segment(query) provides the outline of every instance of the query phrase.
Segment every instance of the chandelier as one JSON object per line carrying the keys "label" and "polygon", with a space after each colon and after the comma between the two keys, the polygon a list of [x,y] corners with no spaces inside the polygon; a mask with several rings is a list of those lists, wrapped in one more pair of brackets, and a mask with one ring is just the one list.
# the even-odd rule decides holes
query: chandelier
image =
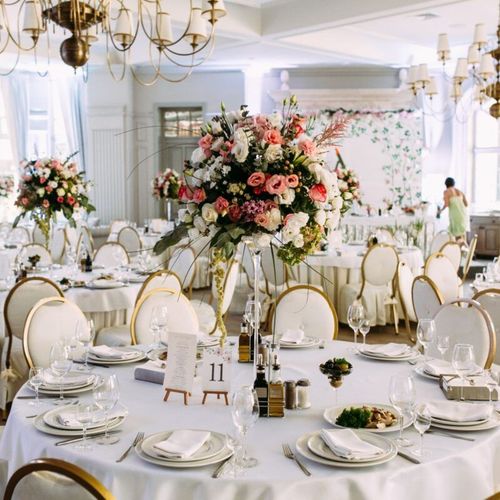
{"label": "chandelier", "polygon": [[[500,20],[499,20],[496,37],[495,48],[491,50],[487,50],[492,44],[488,42],[485,24],[475,24],[473,39],[467,51],[467,57],[461,57],[457,59],[454,72],[451,78],[445,78],[451,83],[449,97],[456,105],[463,96],[464,87],[468,86],[472,88],[473,99],[481,105],[493,98],[494,102],[489,108],[489,114],[495,118],[500,118]],[[429,75],[428,65],[424,64],[414,65],[409,68],[407,82],[410,89],[416,97],[419,92],[431,99],[438,93],[435,79]],[[437,51],[437,59],[442,65],[444,74],[446,77],[446,63],[452,58],[447,34],[441,32],[438,36]]]}
{"label": "chandelier", "polygon": [[[195,5],[193,0],[185,0],[185,5],[189,7],[184,26],[179,35],[174,36],[171,15],[164,5],[165,0],[133,0],[127,3],[123,0],[29,0],[0,0],[0,55],[13,46],[16,51],[16,59],[8,74],[14,70],[18,63],[22,52],[32,52],[37,65],[41,46],[49,54],[51,37],[61,33],[70,35],[60,43],[59,53],[64,63],[76,69],[81,67],[85,68],[90,58],[90,47],[101,39],[105,42],[107,66],[115,80],[123,80],[127,66],[139,82],[150,86],[160,78],[170,82],[178,82],[183,80],[209,57],[215,44],[215,29],[217,21],[226,14],[224,0],[203,0],[202,5]],[[147,52],[149,67],[154,72],[149,81],[142,81],[138,76],[130,59],[131,48],[138,45],[143,54]],[[182,74],[173,79],[166,76],[165,66],[182,67]],[[121,71],[115,72],[121,64]],[[126,6],[133,3],[133,8]]]}

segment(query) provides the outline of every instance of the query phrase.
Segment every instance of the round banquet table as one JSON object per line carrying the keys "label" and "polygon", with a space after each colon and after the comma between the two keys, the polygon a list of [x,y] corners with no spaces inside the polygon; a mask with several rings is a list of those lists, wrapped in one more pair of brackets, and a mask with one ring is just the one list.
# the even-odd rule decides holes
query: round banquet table
{"label": "round banquet table", "polygon": [[[284,379],[307,377],[311,380],[311,410],[286,411],[285,419],[260,418],[249,434],[249,452],[259,460],[259,464],[239,478],[210,478],[217,465],[193,469],[168,469],[145,462],[133,452],[121,463],[114,462],[132,442],[137,432],[142,431],[149,434],[172,429],[205,429],[222,432],[232,431],[230,407],[214,398],[202,406],[200,390],[196,385],[188,406],[184,406],[180,395],[171,395],[168,402],[162,402],[162,386],[133,379],[134,365],[94,370],[104,375],[115,372],[119,378],[122,403],[128,407],[129,414],[121,427],[120,442],[110,446],[95,445],[92,451],[83,452],[70,445],[57,447],[53,444],[62,438],[44,434],[34,429],[33,420],[24,418],[34,412],[26,400],[15,400],[0,443],[0,458],[8,461],[9,476],[19,467],[28,461],[42,456],[60,458],[79,465],[98,478],[119,500],[157,499],[278,500],[300,500],[312,498],[359,499],[415,499],[466,500],[485,499],[500,487],[500,429],[467,433],[476,440],[469,442],[435,434],[425,435],[425,446],[432,450],[433,457],[418,466],[398,456],[384,465],[360,469],[341,469],[314,463],[304,458],[303,461],[313,474],[307,478],[293,461],[286,459],[282,453],[282,443],[293,445],[303,433],[329,427],[322,417],[324,409],[335,404],[334,394],[325,377],[318,370],[318,364],[333,356],[346,356],[354,365],[352,374],[346,377],[338,395],[340,404],[361,403],[388,403],[388,383],[391,375],[398,372],[411,374],[413,367],[406,362],[377,362],[349,353],[350,342],[328,342],[325,350],[282,350],[281,357]],[[415,376],[418,402],[445,398],[436,382]],[[252,381],[252,366],[233,363],[232,388]],[[406,429],[405,434],[417,443],[418,436],[414,430]],[[25,386],[18,394],[31,394]],[[398,433],[384,434],[393,439]],[[45,408],[51,408],[50,403],[44,403]]]}

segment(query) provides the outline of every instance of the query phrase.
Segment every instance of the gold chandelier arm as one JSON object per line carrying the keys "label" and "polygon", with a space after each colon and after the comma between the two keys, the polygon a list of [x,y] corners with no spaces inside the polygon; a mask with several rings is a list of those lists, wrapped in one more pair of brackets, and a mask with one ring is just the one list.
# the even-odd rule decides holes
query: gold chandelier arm
{"label": "gold chandelier arm", "polygon": [[13,67],[7,72],[6,73],[0,72],[0,77],[8,76],[13,73],[15,69],[16,69],[20,59],[20,51],[18,47],[17,51],[16,60]]}
{"label": "gold chandelier arm", "polygon": [[126,68],[126,54],[123,54],[123,62],[121,75],[117,78],[114,73],[112,67],[110,56],[109,49],[108,37],[106,37],[106,60],[108,68],[109,71],[114,81],[119,82],[120,82],[124,79]]}
{"label": "gold chandelier arm", "polygon": [[215,37],[210,39],[211,43],[209,50],[205,56],[198,61],[199,62],[194,63],[194,57],[195,53],[186,55],[188,56],[191,55],[193,63],[189,65],[187,64],[183,64],[179,62],[172,58],[168,52],[164,51],[162,52],[168,60],[174,64],[179,67],[188,68],[192,68],[200,66],[212,55],[215,45]]}
{"label": "gold chandelier arm", "polygon": [[[41,72],[36,69],[37,74],[41,77],[45,77],[48,76],[49,72],[50,62],[50,46],[49,37],[47,33],[47,68],[45,72]],[[38,67],[37,44],[33,50],[35,65],[35,67]]]}
{"label": "gold chandelier arm", "polygon": [[196,49],[190,52],[183,53],[175,51],[169,48],[176,44],[170,44],[163,49],[174,55],[182,57],[192,56],[204,50],[214,37],[215,33],[215,27],[216,26],[212,25],[211,31],[205,42]]}

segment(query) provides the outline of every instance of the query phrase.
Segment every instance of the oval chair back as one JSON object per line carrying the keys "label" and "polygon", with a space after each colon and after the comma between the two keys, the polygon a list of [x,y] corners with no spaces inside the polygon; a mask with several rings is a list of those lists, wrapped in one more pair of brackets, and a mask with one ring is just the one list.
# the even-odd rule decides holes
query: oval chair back
{"label": "oval chair back", "polygon": [[96,252],[93,260],[94,265],[100,265],[105,267],[117,267],[129,264],[130,260],[128,254],[126,250],[120,243],[116,242],[107,242],[100,247]]}
{"label": "oval chair back", "polygon": [[496,338],[496,351],[494,361],[495,364],[500,365],[500,289],[490,288],[492,289],[486,289],[476,293],[471,299],[477,301],[489,315],[495,328]]}
{"label": "oval chair back", "polygon": [[429,277],[435,284],[438,289],[441,293],[444,300],[452,300],[458,298],[460,294],[460,282],[454,266],[448,257],[440,253],[429,255],[426,261],[424,268],[424,275]]}

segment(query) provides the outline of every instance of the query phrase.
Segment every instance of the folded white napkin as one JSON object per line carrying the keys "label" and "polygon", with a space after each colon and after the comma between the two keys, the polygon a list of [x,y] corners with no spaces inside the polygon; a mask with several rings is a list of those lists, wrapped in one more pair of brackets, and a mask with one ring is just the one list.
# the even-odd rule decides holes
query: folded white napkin
{"label": "folded white napkin", "polygon": [[62,383],[61,382],[59,376],[55,375],[50,368],[44,370],[43,374],[44,386],[52,386],[59,387],[61,385],[65,387],[72,386],[81,385],[86,383],[90,383],[95,376],[86,374],[79,374],[75,372],[72,372],[63,378]]}
{"label": "folded white napkin", "polygon": [[344,458],[361,459],[375,457],[383,453],[382,449],[361,439],[350,429],[335,430],[329,429],[322,429],[320,432],[320,436],[330,449],[337,455]]}
{"label": "folded white napkin", "polygon": [[104,288],[116,286],[122,285],[120,284],[122,283],[117,280],[113,279],[95,279],[90,282],[93,287],[100,288]]}
{"label": "folded white napkin", "polygon": [[492,410],[490,404],[480,404],[463,402],[447,401],[433,401],[426,404],[432,417],[450,421],[453,422],[472,422],[489,418]]}
{"label": "folded white napkin", "polygon": [[210,436],[210,432],[197,430],[178,430],[173,432],[166,440],[154,444],[154,448],[164,452],[170,457],[183,459],[188,458],[198,451],[209,438]]}
{"label": "folded white napkin", "polygon": [[411,348],[405,344],[391,343],[386,344],[381,344],[367,345],[363,348],[363,352],[380,356],[395,357],[402,356],[410,354]]}
{"label": "folded white napkin", "polygon": [[[59,423],[65,426],[72,427],[82,427],[82,424],[78,421],[77,416],[77,408],[68,408],[68,410],[63,411],[57,414],[57,419]],[[94,413],[92,421],[90,427],[95,427],[105,423],[105,413],[101,410],[99,410]],[[110,411],[108,415],[108,419],[111,420],[125,415],[126,411],[123,407],[119,406]]]}
{"label": "folded white napkin", "polygon": [[425,372],[435,376],[439,376],[445,374],[456,374],[456,370],[452,367],[451,363],[445,360],[435,359],[429,359],[424,363],[423,367]]}
{"label": "folded white napkin", "polygon": [[285,342],[298,344],[302,342],[304,338],[304,331],[300,329],[287,329],[283,334],[281,338],[281,341]]}
{"label": "folded white napkin", "polygon": [[107,358],[112,359],[132,359],[138,356],[136,352],[119,350],[105,345],[101,345],[99,346],[94,346],[89,349],[89,353],[97,357]]}

